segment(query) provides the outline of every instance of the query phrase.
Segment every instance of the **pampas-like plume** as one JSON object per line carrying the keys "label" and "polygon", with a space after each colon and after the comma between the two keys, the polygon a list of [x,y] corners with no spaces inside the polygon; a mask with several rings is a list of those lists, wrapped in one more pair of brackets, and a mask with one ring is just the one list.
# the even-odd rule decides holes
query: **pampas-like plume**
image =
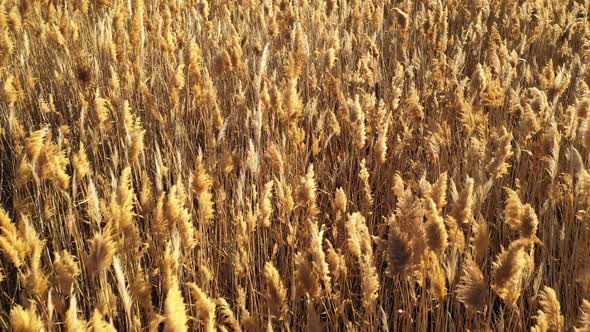
{"label": "pampas-like plume", "polygon": [[539,310],[539,311],[535,317],[536,323],[535,325],[531,327],[531,332],[548,332],[550,331],[549,327],[549,323],[547,315],[544,312]]}
{"label": "pampas-like plume", "polygon": [[504,214],[506,222],[512,229],[518,231],[521,237],[535,240],[537,239],[536,234],[539,221],[533,207],[529,204],[523,204],[515,191],[506,187],[507,196],[506,205],[504,210]]}
{"label": "pampas-like plume", "polygon": [[[192,222],[190,214],[185,206],[186,195],[185,194],[182,185],[174,185],[170,190],[170,192],[167,198],[165,209],[166,223],[169,226],[177,227],[183,244],[183,248],[189,251],[196,246],[196,232]],[[158,231],[163,231],[159,228],[164,225],[158,225]]]}
{"label": "pampas-like plume", "polygon": [[578,327],[573,329],[577,332],[585,332],[590,331],[590,301],[583,299],[580,308],[580,315],[578,321]]}
{"label": "pampas-like plume", "polygon": [[41,248],[35,250],[31,259],[30,267],[28,272],[21,276],[22,281],[25,287],[23,287],[30,298],[35,299],[43,299],[47,297],[49,285],[48,281],[48,277],[46,273],[42,270],[41,265]]}
{"label": "pampas-like plume", "polygon": [[395,223],[390,224],[385,247],[386,252],[387,268],[386,273],[391,277],[392,277],[405,272],[409,269],[412,258],[412,253],[410,241],[407,234],[401,232],[398,225]]}
{"label": "pampas-like plume", "polygon": [[360,163],[360,166],[359,177],[362,183],[362,186],[364,194],[364,201],[369,208],[373,205],[373,197],[369,179],[370,174],[366,166],[366,160],[362,159]]}
{"label": "pampas-like plume", "polygon": [[[4,82],[1,90],[0,88],[0,98],[4,101],[10,105],[16,104],[19,96],[14,84],[14,76],[9,76]],[[4,51],[9,51],[6,53],[12,53],[12,47],[10,47],[12,43],[6,31],[4,33],[0,33],[0,48]]]}
{"label": "pampas-like plume", "polygon": [[194,283],[189,283],[188,285],[191,291],[193,296],[196,303],[198,316],[204,326],[206,332],[211,332],[215,331],[215,322],[216,314],[215,316],[216,305],[214,300],[212,299]]}
{"label": "pampas-like plume", "polygon": [[106,321],[105,320],[102,314],[96,308],[89,323],[90,327],[93,332],[115,332],[117,331],[115,327]]}
{"label": "pampas-like plume", "polygon": [[31,166],[27,160],[26,158],[21,158],[21,159],[17,167],[16,174],[15,183],[17,187],[21,187],[25,185],[32,179],[33,175],[33,171]]}
{"label": "pampas-like plume", "polygon": [[93,239],[90,242],[90,250],[86,257],[85,264],[90,275],[97,275],[110,267],[115,253],[115,244],[109,235],[95,234]]}
{"label": "pampas-like plume", "polygon": [[349,215],[346,225],[346,230],[348,235],[347,242],[347,247],[351,255],[357,259],[360,260],[362,256],[367,255],[372,256],[372,248],[370,236],[364,216],[358,212],[356,212]]}
{"label": "pampas-like plume", "polygon": [[270,312],[276,317],[281,321],[286,313],[286,305],[285,301],[287,294],[287,290],[284,286],[279,273],[272,262],[265,262],[264,271],[264,275],[267,287],[267,301]]}
{"label": "pampas-like plume", "polygon": [[164,331],[169,332],[181,332],[188,331],[188,319],[184,299],[180,290],[177,278],[174,275],[168,283],[169,285],[164,306],[165,308],[165,326]]}
{"label": "pampas-like plume", "polygon": [[276,144],[272,143],[269,147],[267,153],[267,155],[270,160],[272,167],[273,171],[277,174],[283,174],[284,169],[284,165],[283,156],[279,148]]}
{"label": "pampas-like plume", "polygon": [[326,252],[326,260],[329,266],[331,277],[332,275],[332,280],[336,282],[346,280],[348,272],[344,255],[340,251],[340,249],[336,250],[330,241],[326,240],[327,247]]}
{"label": "pampas-like plume", "polygon": [[131,28],[129,32],[129,37],[131,45],[135,54],[137,58],[140,58],[143,46],[144,38],[145,40],[144,31],[144,4],[143,0],[139,0],[134,2],[133,10],[132,13]]}
{"label": "pampas-like plume", "polygon": [[34,132],[27,138],[26,143],[26,155],[29,161],[34,163],[39,155],[43,146],[43,142],[48,130],[47,128],[43,128]]}
{"label": "pampas-like plume", "polygon": [[80,274],[80,269],[78,263],[71,254],[67,251],[60,252],[54,252],[54,270],[56,274],[57,283],[60,289],[63,294],[69,294],[72,285],[75,280]]}
{"label": "pampas-like plume", "polygon": [[117,281],[117,289],[119,293],[120,297],[125,313],[131,322],[131,314],[132,316],[131,309],[132,301],[131,296],[129,293],[125,278],[125,275],[119,258],[116,255],[113,259],[113,268],[115,273],[115,277]]}
{"label": "pampas-like plume", "polygon": [[490,243],[490,235],[488,226],[485,220],[479,218],[474,224],[472,230],[471,244],[474,255],[477,261],[481,263],[487,256]]}
{"label": "pampas-like plume", "polygon": [[334,205],[341,213],[345,213],[347,208],[347,200],[346,195],[343,190],[342,188],[338,188],[335,193],[334,201]]}
{"label": "pampas-like plume", "polygon": [[[294,208],[295,204],[291,187],[283,177],[282,181],[275,177],[274,182],[277,183],[276,192],[277,199],[279,204],[279,208],[277,210],[284,216],[289,214]],[[281,223],[283,223],[287,220],[280,218]]]}
{"label": "pampas-like plume", "polygon": [[475,311],[483,309],[484,306],[487,302],[489,292],[487,283],[482,272],[473,259],[468,256],[464,261],[462,267],[462,274],[458,285],[456,289],[457,299],[468,308]]}
{"label": "pampas-like plume", "polygon": [[496,179],[498,179],[507,173],[510,166],[506,161],[513,155],[511,144],[513,137],[511,133],[507,132],[506,128],[502,127],[493,137],[497,146],[497,150],[489,163],[488,162],[487,168],[488,172]]}
{"label": "pampas-like plume", "polygon": [[10,314],[10,324],[13,332],[41,332],[45,331],[44,323],[43,322],[36,312],[34,308],[24,309],[19,305],[17,305],[11,309]]}
{"label": "pampas-like plume", "polygon": [[314,269],[312,263],[313,259],[308,252],[300,252],[295,255],[294,259],[295,269],[294,276],[296,288],[295,287],[296,296],[301,297],[307,293],[310,297],[319,299],[321,292],[320,280],[316,273],[314,273]]}
{"label": "pampas-like plume", "polygon": [[247,331],[255,330],[257,327],[257,323],[254,317],[251,316],[250,311],[246,307],[246,295],[244,289],[238,285],[237,290],[237,298],[236,300],[238,307],[240,315],[240,322],[243,327]]}
{"label": "pampas-like plume", "polygon": [[89,176],[88,181],[88,187],[86,199],[87,211],[89,217],[91,222],[96,225],[100,225],[102,221],[102,214],[100,206],[100,202],[96,188],[91,178]]}
{"label": "pampas-like plume", "polygon": [[97,88],[94,99],[94,112],[97,123],[98,121],[99,128],[104,128],[105,124],[105,123],[109,118],[109,110],[107,106],[107,100],[100,96],[100,92]]}
{"label": "pampas-like plume", "polygon": [[358,149],[362,149],[365,145],[366,139],[366,133],[365,114],[360,104],[359,95],[355,95],[355,100],[350,102],[350,109],[349,113],[351,122],[353,127],[353,143]]}
{"label": "pampas-like plume", "polygon": [[141,180],[142,184],[142,188],[139,194],[139,200],[141,212],[145,215],[150,212],[153,208],[155,204],[154,203],[154,198],[153,185],[151,180],[146,172],[142,172],[142,178]]}
{"label": "pampas-like plume", "polygon": [[476,68],[471,77],[471,81],[470,85],[471,93],[474,96],[486,90],[487,86],[487,81],[488,81],[484,70],[481,64],[477,64]]}
{"label": "pampas-like plume", "polygon": [[492,288],[505,303],[514,307],[521,293],[521,281],[524,269],[526,265],[525,249],[529,247],[531,243],[528,239],[519,239],[511,243],[508,249],[502,249],[496,260],[492,265]]}
{"label": "pampas-like plume", "polygon": [[303,115],[303,102],[297,90],[298,79],[292,78],[288,81],[286,89],[283,94],[283,109],[285,110],[285,114],[288,127],[288,132],[290,144],[292,144],[297,150],[303,148],[303,129],[299,127],[299,123]]}
{"label": "pampas-like plume", "polygon": [[137,162],[144,149],[144,138],[146,130],[144,129],[142,124],[140,118],[136,116],[133,117],[133,122],[129,129],[130,133],[130,138],[129,153],[129,157],[132,162]]}
{"label": "pampas-like plume", "polygon": [[273,210],[271,199],[272,197],[272,191],[274,183],[272,180],[264,184],[264,188],[260,196],[259,201],[258,211],[259,217],[259,223],[264,227],[269,227],[271,224],[271,218]]}
{"label": "pampas-like plume", "polygon": [[90,164],[88,160],[85,148],[83,143],[81,142],[77,153],[73,155],[72,159],[73,161],[74,168],[76,172],[76,176],[81,179],[85,177],[86,175],[91,174]]}
{"label": "pampas-like plume", "polygon": [[373,259],[372,254],[365,254],[362,258],[360,262],[360,268],[362,276],[361,279],[361,283],[363,294],[363,305],[369,310],[373,310],[375,304],[378,298],[379,294],[379,289],[380,285],[379,278],[377,271],[373,263]]}
{"label": "pampas-like plume", "polygon": [[435,203],[439,213],[441,213],[443,208],[447,205],[447,187],[448,177],[446,172],[443,172],[439,177],[432,187],[430,197]]}
{"label": "pampas-like plume", "polygon": [[69,308],[66,313],[65,322],[66,332],[83,332],[87,330],[87,322],[78,318],[77,300],[75,295],[72,295]]}
{"label": "pampas-like plume", "polygon": [[211,223],[214,217],[213,196],[211,191],[212,189],[212,179],[205,169],[201,155],[199,155],[195,163],[195,170],[193,184],[193,191],[196,193],[199,205],[199,211],[200,221],[207,225]]}
{"label": "pampas-like plume", "polygon": [[15,225],[10,218],[7,212],[0,206],[0,229],[2,232],[0,236],[0,250],[4,255],[15,267],[19,268],[23,263],[24,257],[26,252],[25,243],[22,238]]}
{"label": "pampas-like plume", "polygon": [[523,204],[520,199],[517,192],[509,188],[505,188],[507,196],[506,203],[504,211],[505,222],[513,228],[517,228],[521,221],[523,213]]}
{"label": "pampas-like plume", "polygon": [[191,41],[188,54],[188,58],[190,79],[191,83],[195,86],[202,83],[202,74],[203,66],[202,51],[198,44],[194,41]]}
{"label": "pampas-like plume", "polygon": [[468,176],[465,181],[465,185],[453,207],[453,215],[455,219],[460,225],[464,226],[470,223],[472,219],[473,215],[474,195],[474,180]]}
{"label": "pampas-like plume", "polygon": [[439,256],[431,252],[429,256],[428,274],[430,282],[431,289],[434,296],[439,303],[444,303],[446,296],[447,292],[446,285],[446,278],[445,273],[440,261]]}
{"label": "pampas-like plume", "polygon": [[439,215],[437,207],[435,203],[430,197],[425,200],[425,214],[427,218],[427,223],[425,227],[426,237],[426,242],[429,248],[441,258],[447,246],[448,235],[445,226],[443,218]]}
{"label": "pampas-like plume", "polygon": [[539,241],[536,235],[539,222],[537,216],[533,207],[529,204],[525,204],[524,211],[521,223],[519,229],[520,236],[524,238],[528,238],[532,240]]}
{"label": "pampas-like plume", "polygon": [[217,331],[228,331],[241,332],[242,330],[239,323],[236,318],[227,301],[223,298],[218,298],[215,300],[216,304],[216,325]]}
{"label": "pampas-like plume", "polygon": [[560,332],[564,330],[565,324],[564,317],[561,313],[560,303],[555,292],[551,287],[545,286],[539,295],[541,309],[538,310],[537,319],[537,325],[543,326],[545,323],[548,329],[537,328],[538,331],[549,331]]}
{"label": "pampas-like plume", "polygon": [[[388,224],[390,229],[388,250],[403,249],[393,242],[400,240],[407,241],[409,246],[410,260],[407,267],[413,272],[420,270],[422,266],[427,253],[428,248],[424,226],[422,211],[419,207],[418,201],[414,196],[410,188],[403,188],[403,184],[400,178],[394,186],[394,190],[397,191],[398,199],[396,207],[396,212],[389,217]],[[391,230],[397,228],[398,233],[402,237],[392,236],[397,232]]]}
{"label": "pampas-like plume", "polygon": [[315,174],[313,164],[310,164],[306,173],[306,175],[300,178],[300,181],[296,191],[296,195],[298,203],[302,206],[306,207],[310,217],[315,217],[319,212],[316,203],[316,192],[317,188],[315,179],[314,178]]}
{"label": "pampas-like plume", "polygon": [[384,164],[387,158],[387,140],[388,136],[389,120],[386,120],[384,124],[380,127],[375,147],[375,155],[377,160],[380,164]]}
{"label": "pampas-like plume", "polygon": [[308,250],[310,254],[313,261],[312,264],[314,268],[314,272],[318,275],[318,277],[321,281],[327,294],[331,294],[331,279],[329,273],[329,267],[326,261],[326,257],[323,248],[323,242],[324,230],[319,230],[317,224],[311,221],[309,230],[310,236],[310,241]]}
{"label": "pampas-like plume", "polygon": [[133,211],[133,202],[135,195],[131,181],[131,169],[127,166],[122,172],[118,184],[116,193],[112,195],[110,205],[110,212],[113,219],[115,229],[123,235],[124,244],[127,249],[136,250],[140,245],[140,237],[139,230],[134,219],[135,215]]}
{"label": "pampas-like plume", "polygon": [[43,180],[48,180],[53,183],[58,187],[63,190],[69,189],[69,182],[70,178],[67,172],[67,167],[69,164],[69,160],[66,156],[66,153],[60,145],[56,144],[52,141],[51,132],[47,132],[43,146],[37,158],[37,162],[34,168],[36,175]]}

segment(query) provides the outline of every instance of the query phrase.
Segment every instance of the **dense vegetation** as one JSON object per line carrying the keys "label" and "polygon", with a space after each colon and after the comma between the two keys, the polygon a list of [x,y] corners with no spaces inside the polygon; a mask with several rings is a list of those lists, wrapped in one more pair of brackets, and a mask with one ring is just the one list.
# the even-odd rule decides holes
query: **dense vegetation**
{"label": "dense vegetation", "polygon": [[348,0],[75,0],[0,0],[0,329],[19,331],[203,330],[208,331],[480,331],[485,330],[590,331],[590,68],[590,1],[508,0]]}

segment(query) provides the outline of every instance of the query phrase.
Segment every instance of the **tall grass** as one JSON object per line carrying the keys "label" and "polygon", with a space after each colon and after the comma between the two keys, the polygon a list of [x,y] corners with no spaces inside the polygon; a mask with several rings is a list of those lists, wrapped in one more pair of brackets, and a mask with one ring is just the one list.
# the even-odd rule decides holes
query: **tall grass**
{"label": "tall grass", "polygon": [[525,1],[258,0],[129,0],[0,0],[0,329],[20,331],[190,331],[369,331],[590,330],[590,177],[587,164],[590,157],[590,1]]}

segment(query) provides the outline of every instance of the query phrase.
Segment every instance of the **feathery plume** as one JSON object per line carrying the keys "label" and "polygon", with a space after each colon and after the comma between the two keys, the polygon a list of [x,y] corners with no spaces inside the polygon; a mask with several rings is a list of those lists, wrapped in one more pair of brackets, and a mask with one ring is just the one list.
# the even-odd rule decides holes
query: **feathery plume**
{"label": "feathery plume", "polygon": [[453,215],[456,221],[461,225],[466,225],[470,223],[472,219],[473,215],[474,195],[474,180],[468,176],[465,182],[465,186],[460,193],[457,201],[455,201],[453,208]]}
{"label": "feathery plume", "polygon": [[56,273],[56,277],[58,285],[60,289],[63,294],[70,294],[71,287],[75,280],[80,274],[80,269],[78,264],[74,258],[69,252],[64,250],[63,252],[54,252],[54,270]]}
{"label": "feathery plume", "polygon": [[[537,328],[533,328],[534,331],[554,331],[559,332],[564,330],[565,324],[564,317],[561,313],[561,309],[559,301],[555,292],[551,287],[545,286],[539,295],[540,300],[539,301],[541,309],[539,309],[536,317],[537,321]],[[547,330],[541,327],[546,324]]]}
{"label": "feathery plume", "polygon": [[65,322],[66,332],[81,332],[87,330],[87,322],[78,318],[77,300],[75,295],[72,295],[69,308],[66,313]]}
{"label": "feathery plume", "polygon": [[335,193],[334,202],[335,207],[342,213],[345,213],[347,208],[347,200],[346,195],[344,192],[342,188],[338,188]]}
{"label": "feathery plume", "polygon": [[188,331],[188,320],[184,300],[176,277],[172,277],[169,283],[169,285],[164,306],[165,326],[164,331],[169,332],[179,332]]}
{"label": "feathery plume", "polygon": [[84,178],[86,175],[91,174],[90,164],[88,160],[85,148],[83,143],[80,143],[79,149],[77,153],[73,155],[72,160],[73,158],[73,163],[76,174],[79,179]]}
{"label": "feathery plume", "polygon": [[441,258],[447,246],[448,235],[445,226],[443,218],[438,214],[438,210],[436,204],[431,198],[427,198],[425,202],[426,205],[425,210],[426,210],[425,214],[427,218],[427,222],[425,227],[426,237],[426,242],[429,248],[434,252]]}
{"label": "feathery plume", "polygon": [[264,276],[266,281],[267,289],[267,301],[270,312],[281,321],[286,313],[285,299],[286,301],[287,291],[284,286],[279,273],[271,261],[265,263],[264,270]]}
{"label": "feathery plume", "polygon": [[38,331],[42,332],[45,331],[44,324],[40,317],[39,317],[34,309],[24,309],[19,305],[17,305],[11,309],[10,314],[10,324],[14,332],[29,332]]}
{"label": "feathery plume", "polygon": [[473,259],[469,256],[463,261],[462,270],[462,274],[458,285],[456,289],[457,299],[468,308],[475,311],[482,310],[487,301],[488,295],[488,286],[482,272]]}
{"label": "feathery plume", "polygon": [[85,265],[90,275],[96,275],[106,270],[111,266],[113,257],[115,253],[115,244],[109,235],[99,234],[95,234],[93,238],[90,242],[90,250],[86,257]]}
{"label": "feathery plume", "polygon": [[315,179],[314,178],[315,174],[313,164],[310,164],[306,173],[305,176],[301,177],[296,193],[297,200],[300,205],[306,207],[308,212],[311,217],[315,217],[319,212],[316,203],[316,192],[317,188]]}
{"label": "feathery plume", "polygon": [[271,224],[271,218],[273,210],[271,199],[272,197],[272,192],[274,181],[271,180],[264,185],[263,191],[259,199],[259,223],[264,227],[269,227]]}
{"label": "feathery plume", "polygon": [[574,331],[581,332],[590,331],[590,301],[583,299],[580,308],[580,315],[578,321],[578,327],[574,329],[576,330]]}
{"label": "feathery plume", "polygon": [[206,225],[210,224],[214,217],[213,196],[211,191],[212,187],[212,179],[205,169],[201,154],[197,158],[195,165],[195,169],[193,185],[193,191],[196,193],[199,205],[199,212],[200,220]]}
{"label": "feathery plume", "polygon": [[196,303],[198,316],[204,326],[206,332],[211,332],[215,331],[215,313],[216,305],[214,301],[203,291],[197,285],[193,283],[188,284]]}
{"label": "feathery plume", "polygon": [[507,249],[503,249],[492,265],[492,288],[505,303],[511,306],[515,306],[516,302],[520,296],[523,272],[526,264],[525,249],[530,246],[530,241],[526,239],[521,239],[512,242]]}

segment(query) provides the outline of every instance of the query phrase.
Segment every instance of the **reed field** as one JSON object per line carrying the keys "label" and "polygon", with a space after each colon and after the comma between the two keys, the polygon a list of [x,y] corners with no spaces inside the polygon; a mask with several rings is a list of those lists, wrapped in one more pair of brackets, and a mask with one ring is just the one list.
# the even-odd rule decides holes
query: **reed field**
{"label": "reed field", "polygon": [[590,331],[590,0],[0,0],[0,331],[476,331]]}

